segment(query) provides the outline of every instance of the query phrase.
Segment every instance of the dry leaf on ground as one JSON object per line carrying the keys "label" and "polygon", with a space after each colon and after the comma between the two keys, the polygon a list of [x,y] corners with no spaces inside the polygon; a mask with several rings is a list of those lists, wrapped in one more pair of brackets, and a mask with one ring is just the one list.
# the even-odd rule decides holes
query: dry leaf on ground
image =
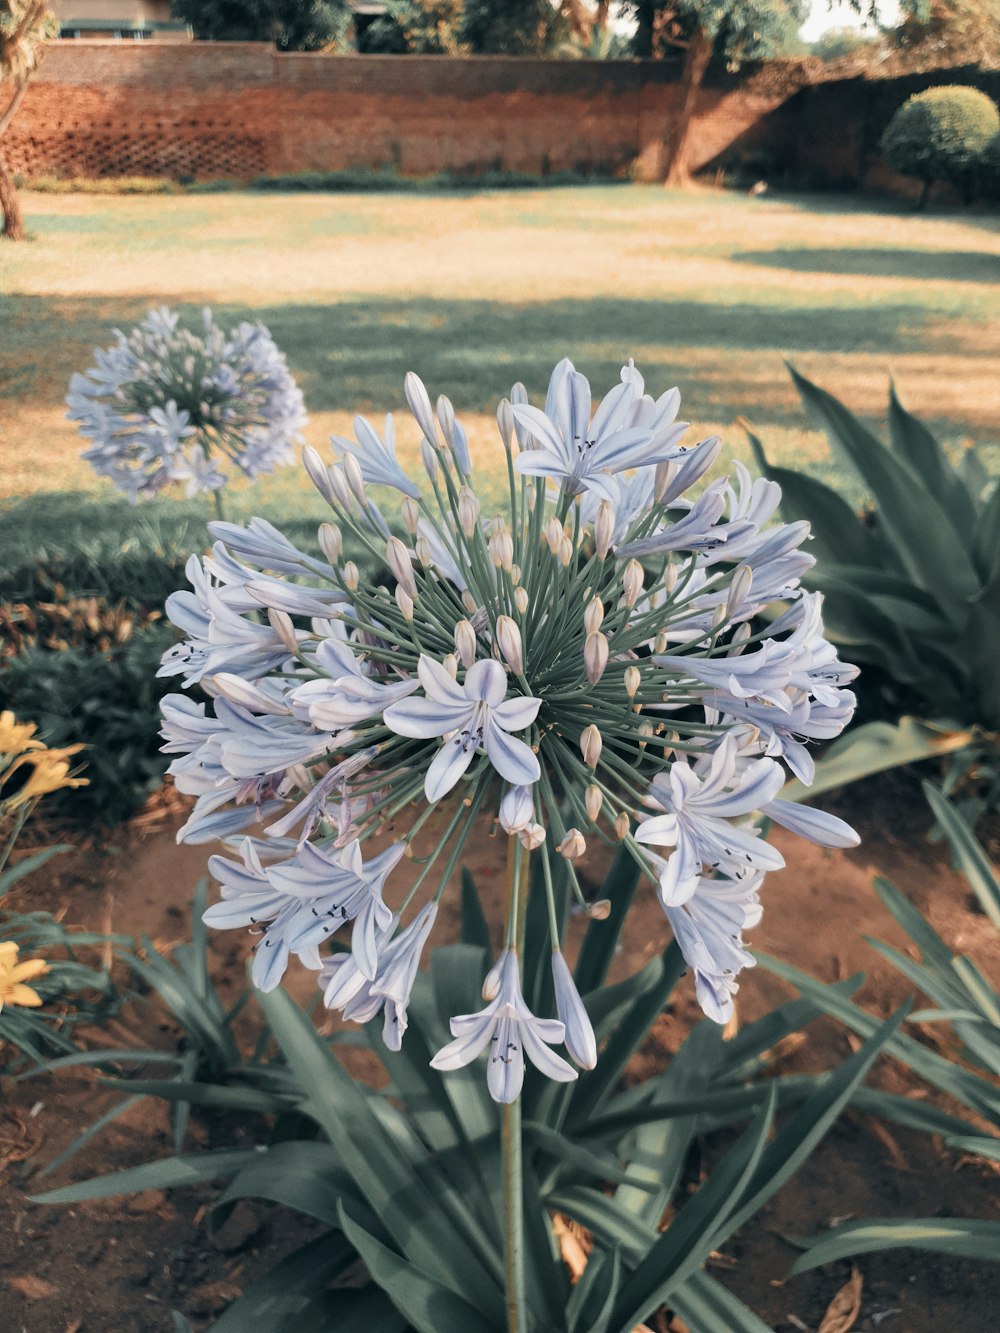
{"label": "dry leaf on ground", "polygon": [[860,1313],[862,1292],[862,1278],[858,1269],[852,1267],[851,1276],[847,1283],[836,1293],[827,1310],[820,1325],[818,1333],[850,1333]]}
{"label": "dry leaf on ground", "polygon": [[29,1300],[46,1299],[58,1295],[58,1288],[51,1283],[35,1275],[26,1275],[7,1278],[7,1285]]}

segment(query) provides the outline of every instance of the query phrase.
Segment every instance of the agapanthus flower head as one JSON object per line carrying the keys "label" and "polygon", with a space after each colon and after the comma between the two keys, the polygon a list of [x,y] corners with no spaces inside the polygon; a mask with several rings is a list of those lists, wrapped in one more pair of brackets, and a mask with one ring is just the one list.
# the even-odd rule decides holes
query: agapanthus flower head
{"label": "agapanthus flower head", "polygon": [[[518,384],[498,409],[497,469],[507,477],[507,497],[496,510],[478,492],[465,434],[446,399],[436,403],[412,373],[404,388],[420,442],[423,474],[410,477],[397,460],[393,419],[380,431],[358,418],[354,440],[336,439],[333,460],[306,451],[307,473],[332,510],[312,552],[302,551],[267,523],[213,524],[214,552],[189,567],[192,589],[167,601],[186,642],[166,655],[162,671],[215,696],[208,709],[173,694],[164,701],[164,733],[177,786],[199,798],[183,839],[233,838],[261,820],[265,835],[239,844],[240,859],[212,861],[224,895],[207,920],[258,931],[254,971],[260,986],[275,986],[292,956],[319,970],[326,1003],[360,1022],[384,1012],[388,1044],[402,1040],[408,999],[437,906],[477,819],[487,811],[508,838],[512,868],[544,857],[546,891],[565,881],[594,922],[608,916],[608,902],[587,903],[577,865],[596,841],[623,848],[649,879],[693,972],[697,996],[712,1019],[728,1020],[740,970],[753,962],[741,936],[760,919],[760,884],[783,859],[763,838],[766,817],[827,846],[848,846],[855,836],[843,822],[778,797],[788,768],[809,775],[808,740],[835,734],[851,716],[853,667],[840,663],[823,633],[820,599],[800,591],[808,525],[775,522],[779,492],[735,467],[733,480],[706,476],[719,454],[716,440],[685,446],[676,390],[652,398],[631,362],[595,411],[586,379],[566,360],[555,368],[544,410]],[[455,1068],[488,1050],[490,1090],[499,1101],[518,1096],[527,1058],[551,1078],[570,1079],[577,1071],[550,1047],[563,1045],[575,1065],[588,1070],[599,1057],[593,1028],[561,948],[554,899],[550,925],[556,1016],[533,1014],[520,993],[515,873],[503,953],[484,978],[485,1010],[453,1019],[454,1041],[434,1058],[438,1069]],[[371,492],[387,488],[403,520],[393,532]],[[403,854],[440,806],[436,844]],[[328,939],[351,930],[351,949],[323,958]],[[399,842],[369,850],[390,820]]]}
{"label": "agapanthus flower head", "polygon": [[269,332],[263,325],[244,322],[225,332],[206,308],[198,327],[185,327],[176,311],[156,309],[127,334],[116,330],[114,346],[95,350],[95,365],[85,374],[73,374],[67,399],[68,414],[91,444],[81,455],[133,501],[156,494],[172,482],[184,482],[188,496],[221,490],[233,468],[251,478],[293,461],[306,419],[302,395]]}

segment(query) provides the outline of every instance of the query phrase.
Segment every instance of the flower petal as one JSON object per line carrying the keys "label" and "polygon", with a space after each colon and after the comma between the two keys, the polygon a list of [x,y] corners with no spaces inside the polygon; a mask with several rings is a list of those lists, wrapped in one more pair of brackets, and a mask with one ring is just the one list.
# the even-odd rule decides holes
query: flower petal
{"label": "flower petal", "polygon": [[493,719],[504,731],[515,732],[525,729],[535,721],[542,701],[528,696],[519,696],[505,700],[493,708]]}
{"label": "flower petal", "polygon": [[526,743],[509,735],[489,719],[485,730],[485,747],[491,763],[500,775],[513,785],[526,785],[536,782],[540,776],[540,767],[537,757]]}
{"label": "flower petal", "polygon": [[466,674],[464,692],[467,699],[485,702],[491,708],[495,708],[503,702],[507,686],[507,673],[499,662],[491,658],[475,661]]}
{"label": "flower petal", "polygon": [[391,705],[383,711],[383,719],[386,725],[398,735],[420,739],[427,739],[443,735],[460,727],[471,719],[475,706],[463,697],[460,704],[446,704],[432,698],[409,698]]}
{"label": "flower petal", "polygon": [[450,792],[471,765],[476,753],[475,746],[457,737],[449,741],[441,748],[429,767],[425,779],[425,794],[428,801],[435,802]]}

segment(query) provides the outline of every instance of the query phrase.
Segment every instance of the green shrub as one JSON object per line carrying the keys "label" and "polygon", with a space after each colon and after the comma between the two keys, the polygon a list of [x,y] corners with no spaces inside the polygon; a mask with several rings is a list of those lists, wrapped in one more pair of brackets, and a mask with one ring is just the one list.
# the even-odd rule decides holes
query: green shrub
{"label": "green shrub", "polygon": [[[131,815],[160,784],[169,758],[159,753],[159,701],[172,682],[155,678],[159,657],[176,638],[170,626],[154,622],[136,631],[129,641],[103,652],[84,647],[70,647],[58,652],[36,644],[7,661],[0,677],[0,707],[37,721],[41,733],[53,747],[83,742],[87,747],[83,755],[89,785],[70,794],[63,804],[78,814],[81,810],[109,825]],[[50,804],[59,809],[59,795]]]}
{"label": "green shrub", "polygon": [[921,203],[925,202],[930,186],[939,179],[960,186],[967,197],[978,169],[983,151],[1000,130],[1000,114],[992,100],[983,92],[971,87],[954,86],[932,88],[910,97],[896,112],[881,138],[880,147],[888,165],[903,174],[915,176],[923,182]]}

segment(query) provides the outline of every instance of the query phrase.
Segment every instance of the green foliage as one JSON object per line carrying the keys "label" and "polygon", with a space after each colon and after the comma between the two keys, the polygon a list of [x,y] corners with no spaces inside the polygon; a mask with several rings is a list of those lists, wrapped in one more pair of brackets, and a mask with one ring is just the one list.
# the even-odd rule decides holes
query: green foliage
{"label": "green foliage", "polygon": [[464,0],[460,30],[463,43],[475,54],[534,55],[547,51],[561,30],[559,17],[547,0]]}
{"label": "green foliage", "polygon": [[[868,942],[930,1002],[910,1015],[913,1024],[933,1025],[938,1036],[933,1049],[909,1035],[898,1035],[886,1044],[885,1051],[970,1113],[968,1122],[912,1098],[882,1097],[869,1106],[876,1113],[941,1137],[954,1150],[1000,1163],[1000,993],[966,955],[956,956],[900,889],[881,877],[874,885],[885,906],[913,943],[906,953],[873,939]],[[873,1219],[848,1223],[808,1242],[793,1272],[868,1251],[905,1247],[936,1251],[953,1256],[997,1261],[1000,1256],[1000,1223],[993,1221],[924,1219]],[[991,924],[1000,932],[1000,885],[988,859],[964,818],[938,790],[925,782],[924,791],[959,863]],[[876,1021],[850,999],[786,964],[768,958],[763,965],[796,986],[806,999],[862,1037],[871,1037]]]}
{"label": "green foliage", "polygon": [[924,182],[925,190],[931,183],[941,180],[967,188],[978,168],[984,151],[1000,130],[1000,115],[994,102],[984,93],[972,87],[941,86],[913,95],[896,112],[880,139],[880,149],[889,166],[903,174],[915,176]]}
{"label": "green foliage", "polygon": [[89,786],[53,798],[52,806],[79,814],[85,812],[105,823],[113,824],[133,813],[161,783],[168,759],[160,754],[158,702],[171,683],[155,678],[160,656],[176,639],[171,627],[158,623],[138,632],[131,641],[100,653],[74,647],[58,653],[36,646],[8,661],[0,678],[0,707],[36,720],[47,741],[55,747],[83,742],[87,747],[83,755]]}
{"label": "green foliage", "polygon": [[272,41],[282,50],[319,50],[344,39],[350,19],[350,9],[345,0],[207,0],[172,0],[172,15],[191,25],[198,40]]}
{"label": "green foliage", "polygon": [[8,829],[3,830],[6,845],[0,849],[0,941],[11,941],[19,946],[19,962],[43,958],[49,970],[29,983],[43,1003],[37,1009],[6,1005],[0,1011],[0,1071],[5,1069],[11,1049],[38,1065],[47,1058],[76,1050],[71,1035],[77,1022],[97,1022],[115,1009],[118,997],[107,973],[81,961],[78,952],[106,943],[104,936],[82,932],[70,933],[50,912],[14,910],[5,900],[12,889],[43,868],[52,857],[71,849],[68,845],[51,846],[3,867],[13,845]]}
{"label": "green foliage", "polygon": [[359,36],[358,48],[364,54],[458,54],[462,49],[461,20],[464,0],[387,0],[384,14],[374,20]]}
{"label": "green foliage", "polygon": [[[987,763],[985,804],[997,797],[996,735],[1000,727],[1000,557],[1000,486],[993,485],[971,451],[955,467],[927,427],[905,410],[892,389],[889,408],[890,446],[873,435],[834,397],[792,370],[792,377],[809,414],[827,436],[837,461],[854,473],[872,497],[875,508],[859,517],[833,489],[813,478],[770,464],[759,438],[749,435],[757,462],[764,474],[782,485],[785,518],[810,520],[817,565],[804,579],[809,588],[823,592],[826,629],[848,657],[903,688],[938,734],[926,736],[926,755],[962,748],[955,775],[966,772],[973,761]],[[900,742],[897,763],[925,756],[913,752],[913,735]],[[858,743],[864,731],[855,731],[837,744],[837,756]],[[869,772],[889,766],[883,737],[872,756],[880,760]],[[953,746],[939,733],[969,731]]]}
{"label": "green foliage", "polygon": [[675,48],[684,46],[695,32],[700,32],[711,45],[713,52],[733,68],[747,61],[770,58],[787,53],[795,45],[798,29],[807,16],[809,7],[805,0],[628,0],[623,9],[636,19],[635,52],[641,56],[663,57]]}
{"label": "green foliage", "polygon": [[[264,1113],[260,1148],[183,1154],[46,1193],[39,1202],[66,1203],[198,1181],[224,1182],[212,1216],[218,1224],[239,1198],[258,1198],[325,1222],[330,1231],[255,1280],[214,1326],[221,1333],[266,1326],[269,1333],[376,1328],[427,1333],[501,1333],[505,1326],[498,1112],[478,1068],[439,1075],[428,1058],[447,1038],[448,1014],[477,1007],[485,960],[482,911],[466,876],[462,943],[437,949],[414,991],[404,1049],[392,1053],[371,1024],[363,1035],[383,1064],[389,1084],[378,1093],[356,1082],[295,1002],[281,989],[260,998],[268,1024],[253,1063],[193,1082],[121,1079],[124,1091]],[[530,1072],[524,1096],[527,1333],[628,1333],[667,1300],[696,1329],[760,1333],[765,1325],[703,1269],[705,1261],[792,1176],[853,1096],[878,1053],[893,1041],[902,1013],[877,1030],[856,1054],[830,1075],[758,1081],[776,1041],[817,1015],[809,1001],[795,1000],[724,1042],[716,1024],[700,1022],[663,1075],[622,1091],[619,1074],[668,1000],[682,968],[675,945],[626,982],[607,988],[606,976],[636,876],[631,861],[621,857],[602,890],[614,906],[608,922],[590,924],[576,973],[606,1054],[573,1085],[554,1085]],[[685,1165],[700,1133],[709,1128],[744,1124],[745,1130],[691,1197],[681,1188]],[[595,1243],[583,1279],[572,1288],[551,1227],[555,1211],[589,1228]],[[203,990],[189,977],[177,985],[184,997],[159,987],[171,1008],[181,1004],[190,1028]],[[524,959],[524,979],[543,986],[545,945],[537,931]],[[348,1294],[330,1286],[361,1257],[372,1282]],[[779,1124],[775,1109],[785,1103],[798,1108]],[[658,1223],[670,1207],[678,1214],[663,1234]],[[257,1058],[271,1040],[277,1051],[267,1062]],[[534,885],[529,915],[542,891]]]}

